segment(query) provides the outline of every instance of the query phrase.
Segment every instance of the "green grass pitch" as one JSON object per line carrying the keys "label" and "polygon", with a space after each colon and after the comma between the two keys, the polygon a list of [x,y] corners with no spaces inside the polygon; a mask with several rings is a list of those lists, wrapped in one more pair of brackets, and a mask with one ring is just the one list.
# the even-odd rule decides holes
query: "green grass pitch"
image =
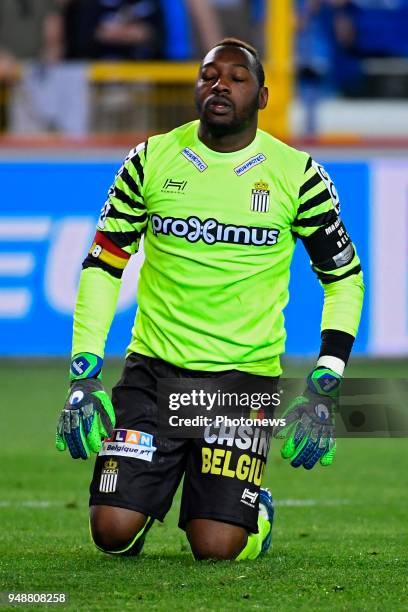
{"label": "green grass pitch", "polygon": [[[142,557],[133,559],[106,556],[95,550],[89,539],[87,520],[87,492],[93,462],[74,461],[54,450],[54,426],[66,392],[66,363],[58,362],[21,362],[0,362],[1,398],[0,423],[2,435],[0,459],[0,591],[27,592],[66,592],[69,598],[68,609],[79,610],[278,610],[371,610],[391,611],[408,609],[408,439],[340,440],[335,464],[329,468],[318,467],[310,472],[295,470],[279,457],[279,444],[273,442],[266,479],[278,504],[271,551],[267,556],[254,562],[194,563],[183,532],[177,529],[178,496],[164,524],[155,524],[147,539]],[[355,360],[348,373],[357,376],[406,376],[406,362],[360,362]],[[105,382],[108,387],[118,378],[120,365],[115,361],[105,367]],[[287,374],[304,376],[309,364],[289,363]]]}

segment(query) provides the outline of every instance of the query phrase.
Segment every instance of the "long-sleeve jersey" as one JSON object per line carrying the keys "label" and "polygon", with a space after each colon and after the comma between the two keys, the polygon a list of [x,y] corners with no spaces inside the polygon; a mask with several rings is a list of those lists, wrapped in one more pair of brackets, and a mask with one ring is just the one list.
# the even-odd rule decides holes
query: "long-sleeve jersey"
{"label": "long-sleeve jersey", "polygon": [[98,222],[95,238],[84,264],[75,314],[73,355],[86,350],[103,357],[106,337],[113,317],[122,273],[130,256],[137,251],[143,234],[145,259],[140,272],[138,291],[138,308],[128,351],[159,358],[183,368],[213,371],[232,369],[273,376],[281,373],[279,356],[284,352],[285,334],[283,310],[289,298],[288,288],[290,266],[297,238],[302,240],[309,254],[312,266],[324,288],[325,300],[322,318],[322,330],[337,330],[354,338],[358,327],[364,290],[360,264],[356,251],[339,216],[339,200],[333,183],[325,170],[306,153],[290,147],[261,130],[246,148],[230,153],[220,153],[206,147],[198,138],[198,122],[194,121],[163,135],[154,136],[132,149],[116,176]]}

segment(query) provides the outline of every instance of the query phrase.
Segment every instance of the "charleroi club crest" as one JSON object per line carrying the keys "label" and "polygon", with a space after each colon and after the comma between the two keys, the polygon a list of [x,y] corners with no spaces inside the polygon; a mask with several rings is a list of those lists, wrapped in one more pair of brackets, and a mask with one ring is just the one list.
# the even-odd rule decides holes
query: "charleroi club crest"
{"label": "charleroi club crest", "polygon": [[255,183],[251,192],[251,211],[255,212],[264,213],[269,211],[269,200],[270,198],[269,185],[265,182],[261,180]]}
{"label": "charleroi club crest", "polygon": [[101,475],[99,491],[103,493],[111,493],[116,491],[117,482],[118,474],[118,462],[111,458],[107,461],[105,461],[103,469]]}

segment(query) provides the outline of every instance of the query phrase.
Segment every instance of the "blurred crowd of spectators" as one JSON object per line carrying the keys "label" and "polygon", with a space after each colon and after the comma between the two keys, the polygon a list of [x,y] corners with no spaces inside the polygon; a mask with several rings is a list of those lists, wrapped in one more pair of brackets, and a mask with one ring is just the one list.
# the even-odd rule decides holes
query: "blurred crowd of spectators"
{"label": "blurred crowd of spectators", "polygon": [[257,25],[262,19],[263,0],[0,0],[0,47],[3,63],[3,72],[12,59],[29,59],[38,58],[47,61],[82,59],[111,59],[115,60],[142,59],[165,59],[185,60],[198,56],[223,36],[233,35],[253,40]]}
{"label": "blurred crowd of spectators", "polygon": [[[13,84],[4,120],[0,117],[1,128],[7,127],[14,133],[26,133],[55,131],[80,135],[89,131],[91,102],[85,60],[125,60],[164,59],[182,61],[199,57],[223,37],[234,35],[253,42],[262,49],[264,0],[0,0],[0,84]],[[100,90],[99,103],[112,109],[116,106],[123,108],[130,93],[113,84]]]}
{"label": "blurred crowd of spectators", "polygon": [[[0,123],[18,132],[28,132],[40,129],[54,129],[72,133],[85,133],[89,127],[89,89],[83,60],[133,60],[154,59],[187,60],[199,57],[224,36],[233,36],[245,39],[255,45],[262,54],[268,33],[265,29],[266,0],[0,0],[0,84],[19,82],[19,86],[13,88],[10,117]],[[401,58],[408,63],[408,0],[293,0],[295,11],[295,65],[299,95],[310,110],[308,131],[313,132],[314,110],[317,101],[324,95],[363,96],[371,95],[364,72],[367,58]],[[19,66],[26,60],[30,60],[21,73]],[[406,95],[408,95],[408,67],[406,71]]]}
{"label": "blurred crowd of spectators", "polygon": [[391,59],[396,58],[404,58],[408,60],[408,0],[296,0],[297,12],[297,66],[300,85],[304,91],[315,88],[328,92],[337,92],[347,96],[357,97],[365,94],[364,60],[375,58]]}
{"label": "blurred crowd of spectators", "polygon": [[[199,56],[220,38],[231,35],[244,38],[262,49],[265,0],[0,0],[0,76],[6,77],[14,72],[15,60],[36,58],[48,62],[67,60],[112,59],[165,59],[185,60]],[[408,57],[408,0],[294,0],[297,15],[296,42],[297,69],[301,85],[318,84],[328,90],[357,95],[361,82],[361,61],[367,57]]]}

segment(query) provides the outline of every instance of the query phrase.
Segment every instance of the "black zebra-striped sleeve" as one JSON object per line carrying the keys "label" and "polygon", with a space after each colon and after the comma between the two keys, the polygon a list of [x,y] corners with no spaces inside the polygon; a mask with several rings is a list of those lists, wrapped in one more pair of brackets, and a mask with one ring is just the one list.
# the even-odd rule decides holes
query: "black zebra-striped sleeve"
{"label": "black zebra-striped sleeve", "polygon": [[361,313],[364,291],[364,286],[360,263],[356,250],[339,215],[340,209],[339,198],[331,178],[323,167],[309,158],[305,168],[298,194],[298,205],[297,214],[292,226],[293,233],[300,237],[310,257],[312,268],[317,275],[324,289],[324,303],[321,322],[322,342],[320,356],[327,355],[339,357],[346,363],[358,328]]}
{"label": "black zebra-striped sleeve", "polygon": [[145,231],[147,223],[147,213],[143,195],[144,189],[144,169],[147,153],[147,142],[140,144],[131,150],[116,175],[113,183],[109,190],[107,199],[102,209],[97,225],[97,231],[87,257],[83,263],[83,268],[98,267],[103,269],[115,277],[120,278],[130,256],[138,250],[141,238]]}
{"label": "black zebra-striped sleeve", "polygon": [[307,162],[298,195],[298,205],[297,214],[292,226],[293,233],[300,237],[310,257],[312,266],[322,284],[332,283],[347,277],[361,272],[360,262],[353,244],[339,215],[340,211],[340,204],[338,195],[333,182],[324,167],[310,158]]}

